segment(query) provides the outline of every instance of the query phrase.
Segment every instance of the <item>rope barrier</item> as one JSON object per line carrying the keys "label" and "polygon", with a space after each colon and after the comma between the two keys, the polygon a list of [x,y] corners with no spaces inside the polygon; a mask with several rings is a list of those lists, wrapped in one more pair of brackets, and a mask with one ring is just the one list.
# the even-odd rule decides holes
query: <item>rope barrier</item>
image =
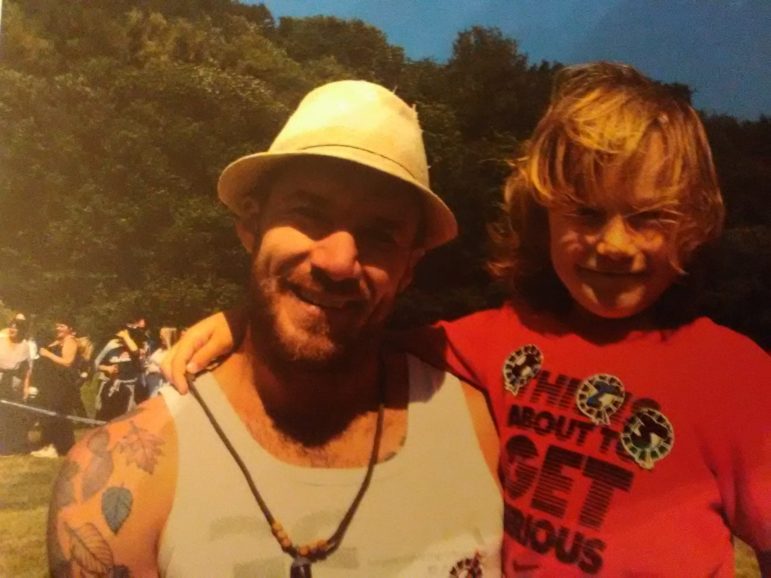
{"label": "rope barrier", "polygon": [[63,414],[50,410],[34,406],[23,404],[0,398],[0,405],[5,405],[44,415],[51,417],[58,417],[67,419],[74,422],[97,426],[106,424],[106,421]]}

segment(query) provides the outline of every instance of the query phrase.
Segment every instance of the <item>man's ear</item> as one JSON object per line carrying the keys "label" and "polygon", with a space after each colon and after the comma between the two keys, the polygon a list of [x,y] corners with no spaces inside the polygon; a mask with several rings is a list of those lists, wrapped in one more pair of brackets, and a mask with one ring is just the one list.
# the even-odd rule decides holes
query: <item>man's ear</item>
{"label": "man's ear", "polygon": [[425,249],[413,249],[410,255],[407,267],[399,283],[398,289],[399,293],[405,290],[413,280],[415,267],[420,260],[426,253]]}
{"label": "man's ear", "polygon": [[242,245],[249,254],[253,253],[257,240],[257,233],[256,218],[240,218],[235,221],[235,227],[237,235]]}

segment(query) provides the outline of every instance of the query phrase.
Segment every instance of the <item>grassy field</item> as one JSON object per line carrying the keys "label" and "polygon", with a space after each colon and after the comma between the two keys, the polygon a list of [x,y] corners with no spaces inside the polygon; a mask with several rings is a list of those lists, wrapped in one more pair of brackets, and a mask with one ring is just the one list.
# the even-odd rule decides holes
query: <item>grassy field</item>
{"label": "grassy field", "polygon": [[45,525],[51,486],[62,459],[43,459],[24,456],[2,456],[0,460],[0,576],[18,578],[41,578],[48,575],[45,550]]}
{"label": "grassy field", "polygon": [[[51,485],[63,459],[43,459],[24,456],[0,457],[0,577],[27,578],[42,578],[48,575],[45,550],[45,530],[47,509]],[[760,576],[754,556],[749,548],[742,544],[737,544],[736,574],[738,578],[756,578]]]}

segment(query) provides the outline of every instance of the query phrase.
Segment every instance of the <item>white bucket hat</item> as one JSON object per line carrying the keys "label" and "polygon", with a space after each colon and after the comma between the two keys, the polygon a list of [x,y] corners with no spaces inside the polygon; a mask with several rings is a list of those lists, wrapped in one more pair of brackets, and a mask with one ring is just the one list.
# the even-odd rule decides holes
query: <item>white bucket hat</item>
{"label": "white bucket hat", "polygon": [[457,223],[453,214],[443,201],[430,189],[427,163],[421,130],[415,110],[394,94],[381,86],[369,82],[348,80],[329,83],[313,90],[305,97],[266,152],[257,153],[241,157],[227,166],[219,177],[218,188],[219,197],[236,215],[243,215],[252,204],[251,199],[270,169],[288,160],[311,156],[333,157],[357,163],[399,179],[411,185],[420,195],[423,202],[426,226],[424,242],[426,250],[445,243],[457,236]]}

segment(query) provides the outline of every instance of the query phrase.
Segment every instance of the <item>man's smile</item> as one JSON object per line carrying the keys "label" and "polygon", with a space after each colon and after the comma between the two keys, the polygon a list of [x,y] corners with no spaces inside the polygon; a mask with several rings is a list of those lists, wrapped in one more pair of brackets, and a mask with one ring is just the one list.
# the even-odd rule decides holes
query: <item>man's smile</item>
{"label": "man's smile", "polygon": [[364,300],[359,294],[355,296],[348,294],[343,295],[339,294],[331,293],[322,289],[313,289],[290,284],[289,289],[299,300],[307,304],[323,309],[339,310],[339,311],[356,308],[362,304]]}

